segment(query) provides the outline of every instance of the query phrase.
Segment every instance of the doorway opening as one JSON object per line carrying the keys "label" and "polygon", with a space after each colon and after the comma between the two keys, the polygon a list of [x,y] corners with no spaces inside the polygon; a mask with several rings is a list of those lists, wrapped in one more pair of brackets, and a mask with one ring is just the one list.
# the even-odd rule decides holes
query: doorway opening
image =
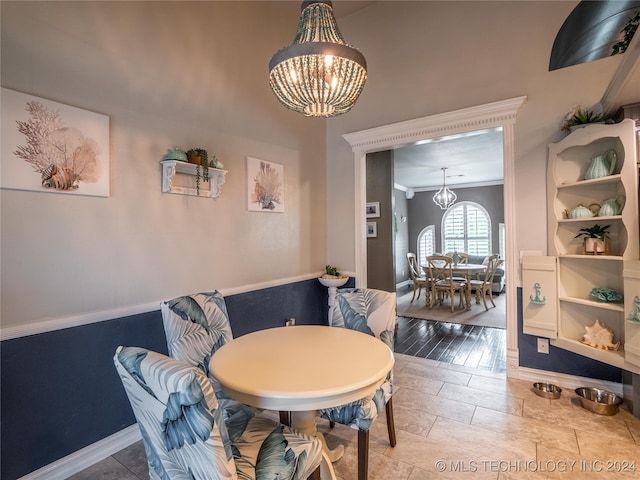
{"label": "doorway opening", "polygon": [[367,237],[366,198],[366,159],[367,153],[389,150],[406,145],[450,135],[460,134],[485,129],[502,128],[504,172],[505,260],[507,363],[507,375],[516,375],[518,366],[516,286],[517,285],[519,258],[515,241],[516,222],[515,213],[515,177],[514,138],[516,115],[527,97],[518,97],[512,99],[407,121],[344,135],[354,153],[355,170],[356,242],[356,287],[367,287]]}

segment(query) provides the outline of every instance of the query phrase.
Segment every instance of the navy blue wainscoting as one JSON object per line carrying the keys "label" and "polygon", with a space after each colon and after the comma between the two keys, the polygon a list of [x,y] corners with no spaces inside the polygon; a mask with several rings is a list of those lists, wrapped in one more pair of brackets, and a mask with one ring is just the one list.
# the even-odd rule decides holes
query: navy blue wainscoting
{"label": "navy blue wainscoting", "polygon": [[230,296],[225,296],[225,300],[234,338],[262,329],[284,326],[286,321],[290,318],[296,318],[296,325],[313,324],[327,324],[328,312],[328,296],[327,289],[320,284],[317,279],[304,281]]}
{"label": "navy blue wainscoting", "polygon": [[153,312],[3,341],[1,345],[2,376],[1,381],[1,458],[1,478],[12,480],[38,469],[119,431],[134,423],[135,419],[112,361],[116,348],[120,345],[134,345],[167,354],[167,349],[160,312]]}
{"label": "navy blue wainscoting", "polygon": [[[151,312],[3,341],[0,347],[0,359],[2,370],[0,389],[1,479],[14,480],[120,431],[136,422],[116,371],[112,359],[118,345],[138,346],[166,354],[167,350],[160,309]],[[315,279],[225,297],[234,337],[260,329],[282,326],[289,317],[296,317],[296,324],[325,324],[328,315],[327,290]],[[212,291],[209,286],[202,291]]]}
{"label": "navy blue wainscoting", "polygon": [[542,354],[537,352],[537,337],[523,333],[523,315],[522,288],[520,287],[517,292],[518,302],[518,333],[519,365],[524,367],[585,377],[620,383],[622,382],[622,370],[618,368],[560,348],[550,345],[549,354]]}

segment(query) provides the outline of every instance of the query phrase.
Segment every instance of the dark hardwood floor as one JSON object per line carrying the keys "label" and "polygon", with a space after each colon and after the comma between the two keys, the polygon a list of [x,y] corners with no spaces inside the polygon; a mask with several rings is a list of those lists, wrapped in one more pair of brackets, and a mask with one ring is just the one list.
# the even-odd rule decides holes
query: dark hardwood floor
{"label": "dark hardwood floor", "polygon": [[403,317],[398,316],[394,348],[395,352],[467,367],[491,371],[497,373],[506,373],[506,330],[497,328],[467,325]]}

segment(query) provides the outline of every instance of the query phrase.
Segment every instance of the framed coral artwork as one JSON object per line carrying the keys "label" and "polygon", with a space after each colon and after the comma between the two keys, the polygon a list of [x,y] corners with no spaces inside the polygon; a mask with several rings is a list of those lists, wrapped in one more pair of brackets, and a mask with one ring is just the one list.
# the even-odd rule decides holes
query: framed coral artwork
{"label": "framed coral artwork", "polygon": [[108,197],[110,184],[109,171],[109,116],[70,106],[8,89],[1,88],[2,175],[0,181],[0,188],[78,195]]}
{"label": "framed coral artwork", "polygon": [[248,199],[248,211],[276,212],[284,212],[284,169],[282,165],[250,157],[247,157]]}

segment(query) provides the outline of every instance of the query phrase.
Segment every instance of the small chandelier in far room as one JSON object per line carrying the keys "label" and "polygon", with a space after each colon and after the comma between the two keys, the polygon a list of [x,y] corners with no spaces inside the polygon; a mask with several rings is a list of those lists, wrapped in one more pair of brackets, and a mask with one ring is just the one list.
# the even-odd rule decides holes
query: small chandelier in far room
{"label": "small chandelier in far room", "polygon": [[307,0],[302,3],[299,23],[293,44],[277,52],[269,62],[269,75],[270,85],[278,99],[284,106],[306,116],[319,117],[330,117],[348,112],[353,106],[363,89],[367,76],[365,58],[358,50],[346,44],[339,30],[333,13],[332,2],[327,0]]}
{"label": "small chandelier in far room", "polygon": [[457,198],[456,194],[446,186],[446,182],[445,175],[447,167],[442,167],[443,175],[443,185],[441,189],[433,196],[433,200],[441,209],[445,210],[455,202]]}

